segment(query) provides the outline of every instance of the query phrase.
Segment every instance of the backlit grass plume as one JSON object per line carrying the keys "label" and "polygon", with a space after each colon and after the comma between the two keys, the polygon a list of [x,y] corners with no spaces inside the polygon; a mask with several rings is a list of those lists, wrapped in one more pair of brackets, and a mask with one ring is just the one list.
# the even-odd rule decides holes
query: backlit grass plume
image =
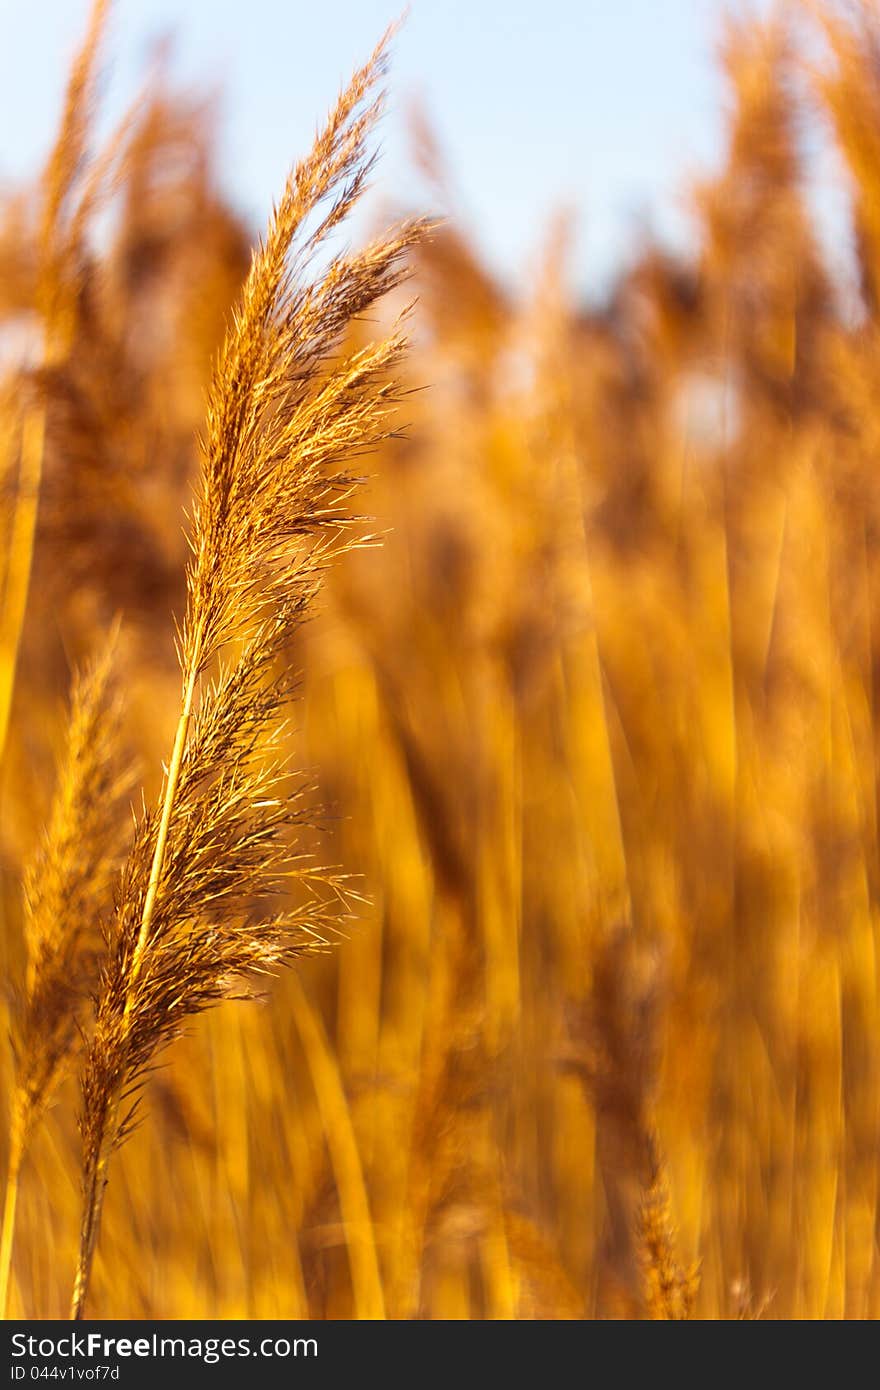
{"label": "backlit grass plume", "polygon": [[[93,0],[85,38],[71,69],[59,128],[43,173],[33,256],[33,303],[41,329],[41,365],[44,376],[58,368],[70,350],[82,280],[86,229],[100,199],[106,164],[90,165],[88,156],[92,109],[97,81],[98,54],[110,7],[109,0]],[[47,422],[45,381],[31,381],[20,425],[18,485],[10,530],[7,565],[0,612],[0,759],[7,740],[21,636],[28,601],[44,462]]]}
{"label": "backlit grass plume", "polygon": [[[340,97],[310,155],[294,169],[252,264],[214,373],[209,395],[201,490],[192,516],[187,608],[178,638],[182,688],[179,720],[159,802],[142,816],[124,872],[83,1080],[84,1208],[72,1316],[81,1317],[91,1269],[110,1154],[128,1134],[139,1088],[158,1051],[179,1033],[186,1019],[242,987],[243,978],[272,970],[309,947],[334,911],[318,890],[310,907],[277,912],[280,894],[295,877],[313,884],[320,877],[296,848],[296,827],[304,813],[276,743],[291,684],[284,655],[318,588],[326,565],[352,543],[345,526],[355,459],[390,434],[394,389],[391,377],[405,345],[400,331],[347,356],[342,343],[348,325],[405,276],[405,254],[422,230],[409,223],[358,253],[328,254],[324,245],[363,192],[372,162],[366,144],[381,108],[374,87],[385,65],[386,38]],[[323,254],[327,269],[307,275]]]}
{"label": "backlit grass plume", "polygon": [[644,1285],[644,1299],[647,1316],[651,1320],[688,1320],[692,1315],[699,1288],[699,1267],[698,1262],[685,1269],[679,1264],[676,1254],[676,1234],[671,1215],[671,1202],[667,1176],[655,1141],[652,1136],[651,1179],[643,1193],[638,1216],[638,1239]]}
{"label": "backlit grass plume", "polygon": [[5,1314],[7,1301],[19,1176],[31,1135],[64,1072],[76,1040],[81,1005],[94,981],[89,978],[97,938],[96,925],[112,906],[112,889],[124,854],[130,823],[123,804],[130,780],[121,738],[120,704],[113,676],[114,636],[99,657],[75,678],[67,734],[50,818],[39,849],[27,869],[24,881],[26,976],[13,1031],[16,1073],[12,1104],[10,1158],[0,1254],[0,1306]]}

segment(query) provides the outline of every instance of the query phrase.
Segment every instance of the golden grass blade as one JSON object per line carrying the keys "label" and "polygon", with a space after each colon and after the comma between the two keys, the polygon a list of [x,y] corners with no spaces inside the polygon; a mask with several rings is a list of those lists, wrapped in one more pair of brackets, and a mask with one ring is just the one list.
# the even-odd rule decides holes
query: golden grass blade
{"label": "golden grass blade", "polygon": [[312,1006],[298,979],[291,981],[294,1020],[305,1052],[320,1112],[334,1173],[345,1232],[353,1292],[354,1318],[382,1321],[386,1315],[383,1288],[368,1197],[355,1132],[341,1079],[320,1018]]}
{"label": "golden grass blade", "polygon": [[0,765],[7,740],[21,637],[28,601],[42,474],[45,432],[45,411],[41,403],[35,403],[26,410],[20,432],[18,487],[11,531],[0,615]]}

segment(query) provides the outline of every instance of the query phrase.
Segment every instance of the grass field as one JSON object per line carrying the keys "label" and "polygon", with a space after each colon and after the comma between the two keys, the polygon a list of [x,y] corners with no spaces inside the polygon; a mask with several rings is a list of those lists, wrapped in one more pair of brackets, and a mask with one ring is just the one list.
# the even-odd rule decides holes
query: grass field
{"label": "grass field", "polygon": [[[776,20],[730,22],[722,49],[730,96],[724,163],[690,195],[700,235],[690,256],[648,244],[596,308],[570,291],[565,228],[550,215],[542,266],[513,289],[495,282],[452,216],[437,224],[407,218],[351,251],[340,237],[376,151],[373,102],[394,73],[382,48],[346,88],[256,243],[225,202],[206,109],[157,74],[115,135],[96,149],[93,134],[105,4],[96,0],[47,167],[0,205],[0,860],[5,1200],[0,1289],[9,1314],[122,1318],[875,1318],[880,1306],[880,6],[790,5]],[[806,192],[805,127],[833,143],[848,190],[855,283],[847,296]],[[422,133],[422,157],[441,186],[440,162]]]}

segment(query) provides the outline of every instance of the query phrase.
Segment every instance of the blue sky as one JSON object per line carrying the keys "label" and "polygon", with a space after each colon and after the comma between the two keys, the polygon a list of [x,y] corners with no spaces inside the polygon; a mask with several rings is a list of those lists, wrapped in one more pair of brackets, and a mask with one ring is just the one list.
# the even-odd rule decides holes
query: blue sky
{"label": "blue sky", "polygon": [[[724,93],[714,60],[725,0],[412,0],[408,20],[396,41],[377,195],[419,206],[425,194],[410,160],[407,113],[417,100],[435,129],[451,175],[455,207],[493,266],[510,279],[529,272],[555,209],[575,212],[574,276],[583,288],[598,289],[635,244],[646,223],[672,239],[685,236],[687,176],[713,166],[719,156]],[[174,36],[174,69],[181,79],[222,92],[224,180],[237,205],[258,226],[292,159],[303,150],[340,84],[397,12],[398,0],[117,0],[110,36],[108,109],[119,110],[143,74],[153,40],[166,33]],[[33,168],[51,138],[68,58],[83,25],[88,0],[0,0],[0,180],[17,179]]]}

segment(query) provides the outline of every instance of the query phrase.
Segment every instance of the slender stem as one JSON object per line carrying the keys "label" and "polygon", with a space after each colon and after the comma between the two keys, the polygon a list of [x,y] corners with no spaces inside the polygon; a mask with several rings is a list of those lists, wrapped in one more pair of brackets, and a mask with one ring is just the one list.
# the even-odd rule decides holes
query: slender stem
{"label": "slender stem", "polygon": [[14,1148],[11,1155],[7,1179],[0,1240],[0,1316],[4,1321],[8,1316],[8,1307],[19,1183],[22,1156],[20,1144],[14,1140]]}
{"label": "slender stem", "polygon": [[46,413],[44,403],[40,402],[27,409],[22,423],[18,490],[12,527],[2,610],[0,614],[0,764],[3,757],[8,732],[21,637],[27,605],[32,567],[44,454]]}
{"label": "slender stem", "polygon": [[335,1178],[345,1230],[355,1308],[354,1315],[357,1320],[384,1320],[386,1316],[383,1288],[367,1191],[356,1137],[343,1085],[320,1018],[312,1007],[296,975],[292,972],[291,984],[293,1013],[311,1074]]}
{"label": "slender stem", "polygon": [[195,645],[196,649],[190,662],[185,684],[182,709],[177,728],[165,786],[162,809],[139,932],[133,957],[124,1013],[129,1012],[132,995],[131,987],[138,978],[147,944],[164,863],[164,859],[191,715],[199,666],[198,651],[200,640],[197,633]]}
{"label": "slender stem", "polygon": [[[0,614],[0,769],[2,767],[8,734],[18,659],[30,585],[44,457],[46,412],[42,401],[26,410],[21,430],[18,486]],[[0,1318],[7,1318],[20,1174],[23,1151],[21,1139],[14,1137],[7,1178],[0,1238]]]}
{"label": "slender stem", "polygon": [[118,1101],[115,1097],[108,1106],[107,1117],[97,1159],[87,1174],[79,1257],[77,1267],[71,1303],[70,1320],[81,1320],[90,1281],[93,1260],[98,1238],[109,1160],[115,1138],[116,1118],[118,1110]]}

